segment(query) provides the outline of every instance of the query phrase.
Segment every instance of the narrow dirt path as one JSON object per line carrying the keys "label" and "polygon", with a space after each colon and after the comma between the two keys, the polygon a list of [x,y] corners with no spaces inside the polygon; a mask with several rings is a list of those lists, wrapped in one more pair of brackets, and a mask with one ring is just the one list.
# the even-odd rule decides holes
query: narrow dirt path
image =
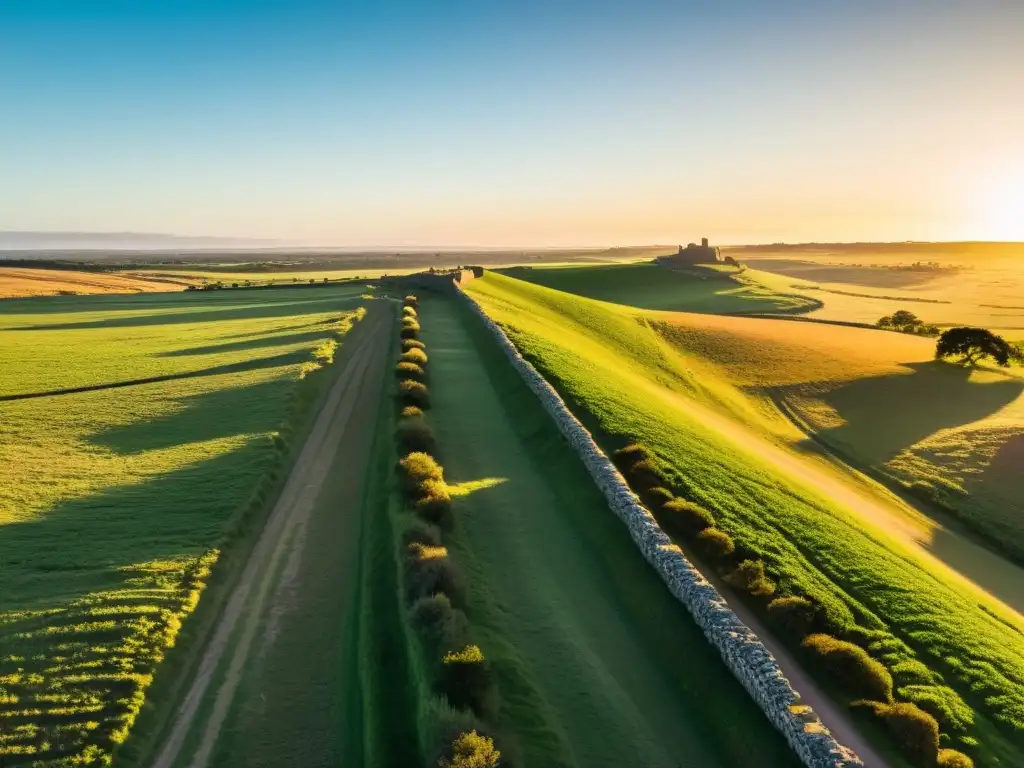
{"label": "narrow dirt path", "polygon": [[[179,763],[182,750],[195,724],[202,729],[198,747],[189,765],[204,768],[209,762],[216,741],[232,703],[261,621],[274,594],[288,594],[288,576],[295,572],[305,539],[304,530],[321,488],[340,448],[346,444],[345,435],[351,416],[368,391],[374,400],[380,395],[380,374],[385,364],[393,315],[389,306],[371,306],[366,316],[353,330],[342,352],[347,356],[289,478],[216,625],[196,675],[178,711],[168,735],[153,764],[154,768],[171,768]],[[232,654],[226,671],[212,699],[213,707],[202,724],[195,721],[223,659],[228,651]],[[349,445],[350,450],[360,451],[363,446]],[[293,567],[285,567],[291,558]]]}

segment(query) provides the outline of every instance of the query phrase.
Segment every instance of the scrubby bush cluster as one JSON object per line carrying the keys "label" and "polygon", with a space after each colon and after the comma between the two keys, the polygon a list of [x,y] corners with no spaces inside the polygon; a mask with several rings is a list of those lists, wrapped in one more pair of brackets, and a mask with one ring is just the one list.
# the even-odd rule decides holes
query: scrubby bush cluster
{"label": "scrubby bush cluster", "polygon": [[[679,600],[686,605],[711,643],[720,651],[726,663],[807,766],[849,766],[862,764],[858,757],[836,741],[807,708],[797,706],[800,701],[770,653],[665,534],[665,530],[692,546],[742,594],[792,641],[813,637],[802,652],[841,676],[852,703],[871,707],[890,732],[903,753],[918,766],[972,766],[970,758],[955,750],[938,750],[939,724],[925,709],[926,702],[894,701],[892,673],[864,649],[871,644],[870,631],[838,627],[807,595],[782,594],[761,560],[753,558],[717,525],[713,512],[688,499],[674,497],[659,469],[656,458],[634,441],[607,458],[548,382],[523,358],[501,329],[467,295],[463,295],[577,452],[614,512],[624,521],[637,545]],[[909,698],[910,688],[899,688],[900,698]],[[844,640],[823,633],[844,634]],[[639,502],[647,503],[650,513]]]}
{"label": "scrubby bush cluster", "polygon": [[464,581],[444,544],[443,531],[452,528],[451,497],[437,453],[437,442],[423,412],[431,405],[426,381],[429,361],[425,345],[419,338],[418,302],[415,296],[406,296],[402,311],[402,351],[395,370],[398,378],[397,399],[400,410],[395,439],[400,458],[395,469],[408,514],[403,520],[400,534],[402,583],[408,621],[419,650],[420,664],[435,700],[426,702],[422,737],[428,765],[464,768],[499,765],[500,754],[482,724],[497,713],[496,685],[491,668],[479,647],[471,641],[469,623],[462,609],[465,597]]}
{"label": "scrubby bush cluster", "polygon": [[[798,714],[799,697],[783,674],[773,656],[748,627],[743,624],[714,588],[671,541],[587,431],[573,415],[552,387],[522,356],[500,328],[467,295],[459,292],[493,335],[527,385],[538,397],[562,433],[577,452],[614,512],[622,519],[643,555],[657,571],[673,594],[686,606],[711,643],[718,649],[727,665],[790,744],[806,766],[837,768],[863,764],[853,752],[839,744],[816,718]],[[652,459],[641,446],[628,447],[616,455],[616,462],[629,467],[640,491],[647,493],[666,485]]]}

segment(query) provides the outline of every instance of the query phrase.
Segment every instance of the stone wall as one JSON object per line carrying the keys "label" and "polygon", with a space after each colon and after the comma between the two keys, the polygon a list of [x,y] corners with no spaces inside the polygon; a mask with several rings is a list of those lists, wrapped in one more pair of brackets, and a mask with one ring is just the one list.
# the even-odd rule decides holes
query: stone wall
{"label": "stone wall", "polygon": [[675,597],[686,606],[709,641],[718,649],[727,665],[808,768],[842,768],[864,765],[854,752],[838,743],[817,717],[805,707],[794,713],[801,701],[770,652],[751,630],[741,622],[714,587],[706,580],[662,530],[585,428],[573,415],[554,389],[518,351],[499,326],[490,319],[473,299],[459,289],[459,294],[489,330],[530,389],[535,393],[562,433],[577,452],[614,513],[624,522],[634,541],[650,564],[655,568]]}

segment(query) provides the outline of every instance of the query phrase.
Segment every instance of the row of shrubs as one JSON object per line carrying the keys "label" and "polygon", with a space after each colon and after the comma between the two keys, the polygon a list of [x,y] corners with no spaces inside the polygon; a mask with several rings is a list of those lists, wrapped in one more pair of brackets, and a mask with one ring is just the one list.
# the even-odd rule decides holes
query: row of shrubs
{"label": "row of shrubs", "polygon": [[715,570],[757,610],[763,611],[787,639],[798,642],[809,664],[849,696],[851,705],[866,708],[882,721],[900,750],[913,764],[925,767],[965,768],[974,764],[968,756],[951,749],[940,749],[940,728],[935,716],[911,702],[894,701],[892,675],[888,669],[859,645],[829,634],[842,632],[829,621],[821,607],[803,595],[780,595],[776,584],[766,572],[764,561],[738,547],[729,534],[718,527],[712,512],[691,500],[677,497],[669,490],[653,456],[642,445],[632,442],[613,454],[613,462],[664,530],[695,548]]}
{"label": "row of shrubs", "polygon": [[443,532],[453,528],[452,500],[442,467],[437,458],[437,441],[424,412],[430,409],[427,350],[421,339],[416,296],[406,296],[403,302],[401,335],[402,351],[395,368],[399,417],[395,438],[400,459],[396,468],[399,484],[409,514],[402,522],[400,541],[403,599],[419,652],[419,664],[433,697],[421,718],[421,738],[428,765],[455,768],[486,768],[503,764],[484,723],[497,714],[497,696],[493,672],[479,647],[472,643],[465,613],[465,583],[444,545]]}
{"label": "row of shrubs", "polygon": [[802,707],[798,696],[766,647],[729,607],[716,590],[673,543],[625,482],[623,477],[551,386],[519,352],[505,334],[470,297],[460,291],[470,308],[490,332],[531,391],[536,395],[560,431],[577,453],[614,513],[622,520],[641,553],[658,573],[670,591],[690,612],[710,643],[718,650],[726,664],[772,723],[784,736],[802,762],[810,768],[843,768],[864,764],[851,750],[839,744],[807,707]]}

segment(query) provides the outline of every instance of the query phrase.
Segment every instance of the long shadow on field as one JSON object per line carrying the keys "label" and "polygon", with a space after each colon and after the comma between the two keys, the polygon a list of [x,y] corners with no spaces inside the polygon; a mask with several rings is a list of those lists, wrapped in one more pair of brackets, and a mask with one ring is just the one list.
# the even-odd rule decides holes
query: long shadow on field
{"label": "long shadow on field", "polygon": [[305,349],[292,352],[234,363],[208,367],[194,371],[171,374],[63,389],[0,396],[0,402],[31,399],[63,395],[75,394],[183,379],[234,373],[293,364],[308,359],[308,353]]}
{"label": "long shadow on field", "polygon": [[205,355],[226,353],[270,347],[277,347],[324,339],[332,335],[332,329],[320,323],[318,328],[301,332],[271,336],[264,335],[231,342],[186,348],[160,353],[157,357],[177,357]]}
{"label": "long shadow on field", "polygon": [[[207,308],[190,311],[149,312],[153,307],[145,307],[146,311],[124,317],[12,327],[6,330],[30,331],[35,330],[70,330],[133,327],[174,324],[191,324],[203,322],[218,322],[226,320],[266,318],[298,314],[298,308],[307,313],[321,312],[344,308],[359,298],[351,294],[311,300],[267,301],[255,301],[223,308]],[[57,312],[58,308],[54,307],[50,311]],[[181,309],[178,304],[174,309]]]}
{"label": "long shadow on field", "polygon": [[278,462],[278,450],[264,434],[277,428],[282,418],[281,399],[295,383],[283,378],[270,382],[185,399],[186,408],[172,416],[99,435],[95,441],[125,453],[218,437],[241,436],[241,447],[144,481],[109,487],[86,496],[61,502],[32,520],[0,525],[0,606],[4,610],[59,604],[93,591],[124,587],[131,575],[117,570],[131,564],[197,554],[218,540],[235,512],[246,502],[262,476]]}
{"label": "long shadow on field", "polygon": [[822,439],[854,453],[859,460],[874,463],[887,461],[900,451],[915,444],[943,429],[964,425],[987,417],[1016,400],[1024,391],[1024,382],[1012,379],[987,383],[970,382],[971,370],[942,362],[905,363],[913,374],[892,374],[856,380],[823,395],[822,400],[834,409],[845,422],[842,426],[823,430],[819,434]]}

